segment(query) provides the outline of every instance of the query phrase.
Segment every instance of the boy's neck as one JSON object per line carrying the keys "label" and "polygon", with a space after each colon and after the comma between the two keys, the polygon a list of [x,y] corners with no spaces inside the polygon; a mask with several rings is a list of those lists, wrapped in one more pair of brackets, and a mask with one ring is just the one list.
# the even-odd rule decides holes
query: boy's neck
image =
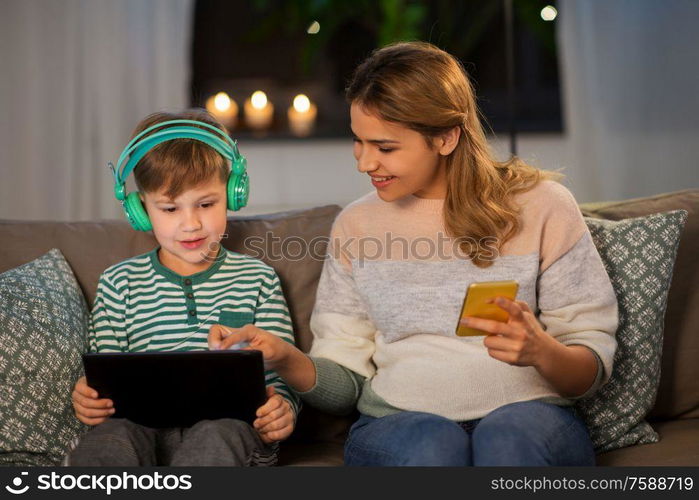
{"label": "boy's neck", "polygon": [[167,252],[164,252],[162,248],[160,248],[157,253],[158,259],[163,266],[172,271],[182,276],[188,276],[202,272],[210,268],[213,263],[214,263],[216,255],[212,256],[215,258],[209,258],[199,263],[190,263],[176,257]]}

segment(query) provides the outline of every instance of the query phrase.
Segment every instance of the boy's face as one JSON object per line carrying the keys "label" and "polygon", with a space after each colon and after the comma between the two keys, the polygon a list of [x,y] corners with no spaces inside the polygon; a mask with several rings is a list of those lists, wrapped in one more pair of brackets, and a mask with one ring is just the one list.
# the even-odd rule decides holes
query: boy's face
{"label": "boy's face", "polygon": [[165,188],[155,192],[142,193],[141,197],[152,224],[155,237],[161,247],[158,255],[162,265],[181,275],[190,275],[207,269],[213,262],[218,252],[220,241],[226,229],[227,206],[226,185],[217,176],[196,187],[186,190],[174,199],[170,199],[164,194]]}

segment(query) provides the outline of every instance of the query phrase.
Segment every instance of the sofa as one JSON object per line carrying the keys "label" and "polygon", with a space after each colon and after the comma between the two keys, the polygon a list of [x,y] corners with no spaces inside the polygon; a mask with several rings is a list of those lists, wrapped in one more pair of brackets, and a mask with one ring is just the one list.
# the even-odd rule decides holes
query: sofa
{"label": "sofa", "polygon": [[[645,198],[580,205],[582,213],[589,217],[616,220],[678,209],[686,209],[689,215],[682,234],[666,309],[660,386],[655,404],[647,418],[660,437],[658,443],[632,446],[597,455],[598,464],[608,466],[644,466],[651,465],[684,466],[699,465],[699,262],[699,188]],[[229,218],[224,246],[234,251],[251,254],[273,266],[279,274],[294,324],[297,346],[308,352],[312,342],[309,322],[330,228],[341,207],[334,205],[303,210],[254,216],[241,215]],[[66,222],[0,220],[0,273],[42,256],[52,248],[58,248],[68,261],[89,305],[94,299],[99,275],[107,267],[126,258],[146,252],[155,246],[152,234],[134,232],[125,221]],[[336,416],[326,414],[306,405],[301,413],[295,433],[281,446],[280,465],[338,466],[343,464],[343,445],[349,427],[358,415]],[[267,248],[261,253],[259,245],[252,246],[245,243],[248,237],[263,237]],[[286,245],[285,254],[294,258],[281,259],[281,245]]]}

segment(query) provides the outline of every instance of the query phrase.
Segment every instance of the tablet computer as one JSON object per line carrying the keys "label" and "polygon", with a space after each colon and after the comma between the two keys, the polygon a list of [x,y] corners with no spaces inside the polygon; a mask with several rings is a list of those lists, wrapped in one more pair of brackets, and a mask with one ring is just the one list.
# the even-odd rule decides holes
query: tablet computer
{"label": "tablet computer", "polygon": [[233,418],[243,420],[251,424],[255,418],[255,411],[266,402],[265,378],[262,352],[255,350],[225,351],[214,351],[119,353],[90,353],[82,354],[87,384],[98,392],[100,397],[113,400],[115,411],[113,418],[124,418],[148,427],[189,427],[201,420],[208,419]]}

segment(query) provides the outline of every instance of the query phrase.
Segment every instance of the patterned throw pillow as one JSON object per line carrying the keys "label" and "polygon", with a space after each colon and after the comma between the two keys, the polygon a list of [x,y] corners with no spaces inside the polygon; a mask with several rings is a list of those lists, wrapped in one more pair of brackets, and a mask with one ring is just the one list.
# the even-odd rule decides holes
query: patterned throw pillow
{"label": "patterned throw pillow", "polygon": [[659,383],[663,338],[663,324],[668,292],[681,231],[688,214],[684,209],[642,217],[615,221],[585,218],[587,225],[610,278],[619,303],[619,325],[616,335],[618,347],[610,380],[592,396],[576,402],[575,408],[586,422],[597,453],[633,445],[657,442],[660,438],[644,418],[654,405]]}
{"label": "patterned throw pillow", "polygon": [[0,465],[28,465],[47,466],[59,464],[70,441],[84,431],[85,427],[75,417],[71,401],[72,387],[82,371],[81,354],[87,350],[87,337],[89,314],[82,292],[68,264],[59,250],[53,249],[42,257],[0,275]]}

